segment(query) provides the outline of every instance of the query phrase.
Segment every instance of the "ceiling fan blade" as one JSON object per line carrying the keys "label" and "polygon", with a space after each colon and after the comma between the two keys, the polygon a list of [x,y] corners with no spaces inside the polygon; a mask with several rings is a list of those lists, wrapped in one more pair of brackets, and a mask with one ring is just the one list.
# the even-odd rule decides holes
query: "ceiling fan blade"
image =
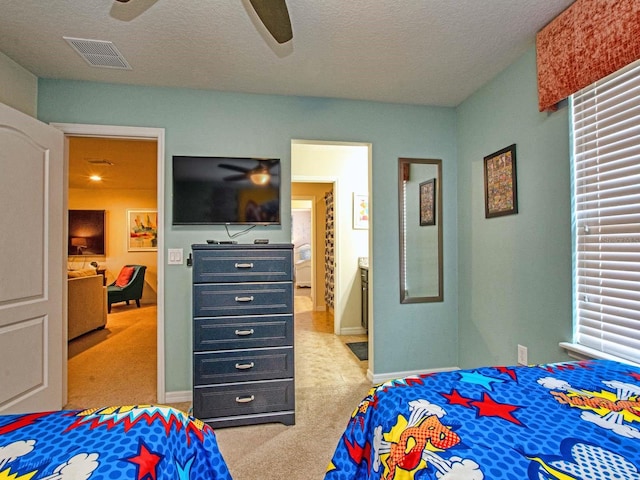
{"label": "ceiling fan blade", "polygon": [[285,0],[249,0],[256,13],[266,28],[277,42],[281,44],[285,43],[292,39],[293,34],[289,15]]}
{"label": "ceiling fan blade", "polygon": [[261,166],[271,169],[270,168],[278,164],[279,164],[279,159],[272,159],[268,160],[259,160],[260,167]]}
{"label": "ceiling fan blade", "polygon": [[238,181],[243,180],[247,178],[247,175],[245,174],[239,174],[237,175],[230,175],[232,176],[223,177],[223,180],[226,181]]}
{"label": "ceiling fan blade", "polygon": [[234,165],[228,164],[220,164],[219,167],[227,169],[244,173],[250,171],[249,169],[242,167]]}

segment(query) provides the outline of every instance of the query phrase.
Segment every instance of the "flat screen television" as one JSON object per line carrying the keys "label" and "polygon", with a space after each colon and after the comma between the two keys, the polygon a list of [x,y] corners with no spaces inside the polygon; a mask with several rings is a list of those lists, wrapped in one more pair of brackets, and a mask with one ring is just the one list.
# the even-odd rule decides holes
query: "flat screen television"
{"label": "flat screen television", "polygon": [[223,157],[173,156],[173,225],[207,225],[224,224],[279,225],[281,221],[280,209],[281,193],[281,167],[279,159]]}
{"label": "flat screen television", "polygon": [[91,255],[101,256],[105,255],[105,210],[68,210],[68,256]]}

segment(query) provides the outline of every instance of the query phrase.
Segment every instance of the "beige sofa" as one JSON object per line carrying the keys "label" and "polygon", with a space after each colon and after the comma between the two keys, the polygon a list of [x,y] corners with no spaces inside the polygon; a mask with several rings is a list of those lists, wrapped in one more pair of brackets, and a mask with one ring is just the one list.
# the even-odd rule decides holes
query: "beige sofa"
{"label": "beige sofa", "polygon": [[[107,289],[103,284],[103,275],[95,275],[95,270],[92,272],[85,272],[85,277],[79,272],[68,272],[70,277],[75,278],[68,278],[68,340],[71,340],[91,331],[105,327],[107,320]],[[91,275],[86,275],[88,273],[94,273]]]}

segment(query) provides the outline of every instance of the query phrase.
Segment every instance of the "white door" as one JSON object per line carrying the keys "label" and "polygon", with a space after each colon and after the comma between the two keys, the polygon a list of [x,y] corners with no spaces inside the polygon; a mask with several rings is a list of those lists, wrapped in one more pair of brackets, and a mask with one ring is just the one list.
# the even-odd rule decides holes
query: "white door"
{"label": "white door", "polygon": [[63,330],[66,289],[62,268],[66,253],[63,247],[64,223],[66,216],[64,208],[63,132],[0,103],[0,413],[19,413],[33,411],[59,410],[63,404],[63,368],[66,355],[66,328]]}

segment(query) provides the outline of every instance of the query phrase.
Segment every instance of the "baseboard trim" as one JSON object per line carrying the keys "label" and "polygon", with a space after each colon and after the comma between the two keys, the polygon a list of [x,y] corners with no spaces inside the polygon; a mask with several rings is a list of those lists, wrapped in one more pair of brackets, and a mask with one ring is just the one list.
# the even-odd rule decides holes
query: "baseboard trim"
{"label": "baseboard trim", "polygon": [[165,392],[165,403],[173,403],[192,402],[192,391],[190,390],[188,391],[183,391]]}
{"label": "baseboard trim", "polygon": [[418,370],[395,372],[383,373],[375,374],[369,370],[367,372],[367,378],[371,380],[375,384],[383,383],[390,380],[413,376],[442,372],[446,372],[459,370],[459,367],[445,367],[443,368],[439,368],[422,370]]}
{"label": "baseboard trim", "polygon": [[361,327],[348,327],[346,328],[341,328],[340,331],[339,335],[365,335],[368,331]]}

